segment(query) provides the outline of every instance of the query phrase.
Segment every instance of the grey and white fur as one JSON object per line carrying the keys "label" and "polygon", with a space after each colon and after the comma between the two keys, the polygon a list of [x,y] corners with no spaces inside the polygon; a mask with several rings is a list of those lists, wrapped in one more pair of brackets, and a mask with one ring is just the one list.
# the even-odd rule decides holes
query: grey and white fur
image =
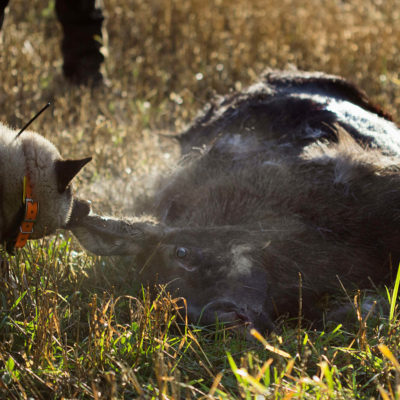
{"label": "grey and white fur", "polygon": [[57,148],[49,141],[42,136],[32,131],[25,131],[17,138],[17,132],[5,125],[0,123],[0,243],[7,245],[10,251],[12,247],[12,243],[15,239],[18,231],[23,206],[23,180],[25,175],[29,175],[33,188],[33,198],[39,202],[39,212],[30,238],[35,239],[51,234],[58,228],[62,228],[67,224],[74,206],[78,207],[79,202],[73,199],[70,181],[91,158],[87,158],[80,160],[63,160]]}

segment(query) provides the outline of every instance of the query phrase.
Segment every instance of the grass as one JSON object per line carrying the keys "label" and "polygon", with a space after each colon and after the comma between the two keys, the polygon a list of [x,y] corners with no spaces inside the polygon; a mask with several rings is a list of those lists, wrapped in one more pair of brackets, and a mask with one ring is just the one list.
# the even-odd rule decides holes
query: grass
{"label": "grass", "polygon": [[[344,76],[357,84],[400,121],[400,13],[397,0],[308,0],[246,0],[178,1],[105,0],[106,28],[105,46],[108,54],[104,68],[109,84],[96,90],[68,86],[61,74],[60,27],[54,16],[54,2],[12,0],[0,39],[0,118],[18,129],[50,99],[55,105],[35,122],[33,128],[55,143],[66,158],[93,155],[94,160],[79,177],[77,188],[81,195],[92,199],[95,209],[116,214],[128,213],[133,201],[150,190],[158,172],[171,168],[178,157],[176,143],[158,133],[172,134],[182,129],[215,93],[225,93],[252,83],[265,67],[286,68],[294,65],[301,69],[319,70]],[[10,399],[118,399],[125,398],[282,399],[399,398],[399,313],[397,299],[398,279],[385,300],[390,318],[370,316],[367,320],[360,315],[354,327],[328,326],[322,331],[284,321],[279,332],[265,338],[256,333],[252,342],[221,326],[204,328],[184,324],[184,300],[175,298],[161,289],[158,297],[151,301],[147,288],[141,289],[128,265],[117,259],[95,258],[84,254],[74,239],[63,233],[57,236],[31,243],[1,267],[0,274],[0,397]],[[355,305],[360,303],[360,296],[355,296]]]}

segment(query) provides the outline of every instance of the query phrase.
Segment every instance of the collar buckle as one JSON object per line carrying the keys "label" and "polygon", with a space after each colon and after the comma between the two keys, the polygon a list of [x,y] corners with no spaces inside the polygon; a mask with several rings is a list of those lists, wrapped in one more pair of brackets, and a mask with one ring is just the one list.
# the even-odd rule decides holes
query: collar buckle
{"label": "collar buckle", "polygon": [[36,218],[39,211],[39,203],[30,198],[27,197],[25,200],[25,214],[23,222],[27,222],[32,223],[36,222]]}
{"label": "collar buckle", "polygon": [[24,229],[29,229],[25,223],[25,221],[21,224],[20,229],[20,233],[24,235],[29,235],[33,233],[34,232],[33,225],[34,224],[30,225],[28,226],[31,226],[31,229],[28,231]]}

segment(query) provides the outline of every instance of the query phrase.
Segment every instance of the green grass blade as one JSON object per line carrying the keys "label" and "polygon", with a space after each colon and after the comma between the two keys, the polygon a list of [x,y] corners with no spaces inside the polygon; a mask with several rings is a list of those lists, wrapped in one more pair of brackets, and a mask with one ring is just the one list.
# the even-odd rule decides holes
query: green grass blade
{"label": "green grass blade", "polygon": [[400,282],[400,264],[397,272],[396,279],[390,303],[390,307],[389,320],[390,324],[393,321],[394,313],[398,295],[398,290]]}

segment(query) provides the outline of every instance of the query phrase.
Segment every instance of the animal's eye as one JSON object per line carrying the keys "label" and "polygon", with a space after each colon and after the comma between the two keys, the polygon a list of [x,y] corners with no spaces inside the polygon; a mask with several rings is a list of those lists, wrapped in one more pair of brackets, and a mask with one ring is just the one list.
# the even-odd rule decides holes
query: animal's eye
{"label": "animal's eye", "polygon": [[178,247],[176,250],[176,256],[179,258],[183,258],[187,256],[189,252],[188,251],[186,248],[182,247]]}

